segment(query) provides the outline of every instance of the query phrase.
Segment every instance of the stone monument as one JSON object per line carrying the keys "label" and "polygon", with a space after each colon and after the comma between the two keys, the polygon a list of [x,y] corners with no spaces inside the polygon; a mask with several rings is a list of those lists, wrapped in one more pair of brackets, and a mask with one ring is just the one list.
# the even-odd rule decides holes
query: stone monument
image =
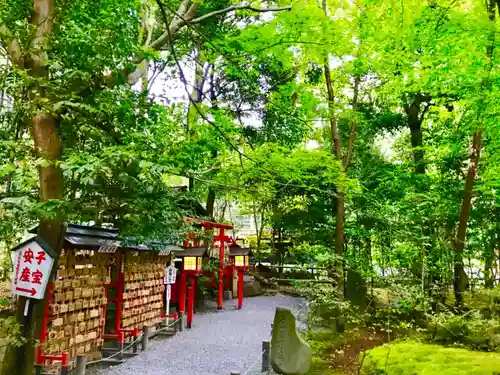
{"label": "stone monument", "polygon": [[312,359],[312,352],[309,344],[301,338],[296,326],[296,320],[290,309],[277,307],[274,319],[271,343],[271,366],[276,373],[286,375],[299,375],[306,374],[309,369]]}

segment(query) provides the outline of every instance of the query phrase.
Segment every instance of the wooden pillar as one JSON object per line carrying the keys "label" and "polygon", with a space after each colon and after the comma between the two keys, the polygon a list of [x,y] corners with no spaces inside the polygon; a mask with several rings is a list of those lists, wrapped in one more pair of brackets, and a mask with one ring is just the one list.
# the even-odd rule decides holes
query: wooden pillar
{"label": "wooden pillar", "polygon": [[192,278],[193,294],[193,315],[195,311],[194,306],[196,305],[195,301],[196,301],[197,281],[197,277],[195,274]]}
{"label": "wooden pillar", "polygon": [[238,270],[238,309],[241,309],[243,304],[243,291],[244,281],[243,277],[244,273],[243,270]]}
{"label": "wooden pillar", "polygon": [[146,351],[148,348],[149,344],[149,340],[151,331],[151,327],[148,326],[144,326],[143,328],[142,345],[142,351]]}
{"label": "wooden pillar", "polygon": [[220,265],[219,263],[218,297],[218,309],[222,309],[223,307],[224,280],[224,249],[225,251],[224,242],[225,244],[224,237],[224,228],[220,228],[219,239],[220,244],[219,251],[219,259]]}
{"label": "wooden pillar", "polygon": [[85,375],[86,369],[87,356],[85,355],[77,355],[75,373],[75,375]]}
{"label": "wooden pillar", "polygon": [[262,372],[267,372],[270,368],[270,341],[263,341],[262,344]]}
{"label": "wooden pillar", "polygon": [[237,298],[238,292],[238,272],[235,267],[232,267],[232,275],[231,273],[232,281],[231,289],[233,297],[233,298]]}
{"label": "wooden pillar", "polygon": [[194,277],[193,275],[190,279],[190,284],[188,287],[188,291],[187,312],[187,327],[189,330],[192,326],[192,324],[194,309],[194,302],[195,294],[194,281]]}
{"label": "wooden pillar", "polygon": [[180,275],[179,285],[178,304],[178,308],[180,323],[180,330],[182,331],[184,328],[184,324],[185,320],[184,319],[185,314],[186,294],[186,285],[187,281],[186,272],[183,268]]}
{"label": "wooden pillar", "polygon": [[115,328],[115,333],[117,334],[121,331],[122,309],[123,302],[124,280],[124,272],[123,274],[124,266],[124,259],[125,253],[121,250],[117,250],[116,271],[117,278],[116,287],[116,294],[115,299],[116,297]]}

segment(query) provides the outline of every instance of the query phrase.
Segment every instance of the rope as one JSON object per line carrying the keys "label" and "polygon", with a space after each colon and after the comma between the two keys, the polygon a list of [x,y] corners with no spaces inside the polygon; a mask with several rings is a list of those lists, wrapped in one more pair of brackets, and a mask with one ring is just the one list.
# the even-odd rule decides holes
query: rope
{"label": "rope", "polygon": [[168,325],[160,329],[155,331],[155,333],[158,332],[160,332],[167,329],[176,324],[180,321],[180,318],[178,318],[178,319],[174,321]]}
{"label": "rope", "polygon": [[[126,347],[118,352],[115,353],[110,356],[86,363],[88,365],[99,363],[110,359],[118,355],[123,353],[129,349],[133,346],[138,342],[142,340],[142,335],[139,337]],[[165,330],[178,323],[180,319],[177,319],[168,325],[164,327],[159,330],[156,330],[155,333],[158,332]]]}
{"label": "rope", "polygon": [[247,375],[252,368],[259,362],[260,359],[261,361],[262,356],[266,351],[266,349],[264,349],[260,354],[259,356],[251,365],[243,374],[243,375]]}
{"label": "rope", "polygon": [[120,354],[121,354],[132,347],[134,345],[141,340],[142,340],[142,336],[140,336],[135,340],[128,346],[120,351],[115,353],[108,357],[93,361],[89,362],[87,362],[87,365],[94,364],[108,360]]}

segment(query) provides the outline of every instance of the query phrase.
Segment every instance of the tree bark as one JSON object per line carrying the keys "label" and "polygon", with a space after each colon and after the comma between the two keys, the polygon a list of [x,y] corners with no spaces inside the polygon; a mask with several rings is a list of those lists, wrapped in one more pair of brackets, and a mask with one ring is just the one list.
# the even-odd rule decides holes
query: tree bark
{"label": "tree bark", "polygon": [[423,144],[422,128],[422,124],[425,113],[421,112],[421,105],[426,101],[430,99],[421,94],[415,94],[415,95],[410,104],[405,106],[404,108],[407,115],[407,120],[411,135],[411,142],[413,159],[415,166],[415,172],[419,174],[425,174],[425,168]]}
{"label": "tree bark", "polygon": [[455,303],[457,308],[463,307],[463,294],[468,283],[468,278],[465,272],[463,264],[463,252],[465,245],[466,235],[473,193],[473,184],[477,171],[481,148],[482,130],[480,129],[474,133],[468,169],[465,181],[464,190],[458,225],[457,234],[454,243],[455,254],[454,259],[454,285]]}
{"label": "tree bark", "polygon": [[[199,43],[196,50],[195,63],[195,75],[192,89],[192,93],[190,95],[191,99],[188,105],[188,110],[186,122],[186,130],[187,138],[190,139],[193,131],[193,125],[198,121],[199,115],[196,110],[195,106],[202,101],[202,96],[204,84],[204,75],[203,66],[201,62],[201,43]],[[189,189],[191,192],[194,188],[195,182],[194,177],[190,176],[189,179]],[[213,213],[213,205],[212,207],[212,215]],[[207,199],[207,205],[208,203],[208,197]]]}
{"label": "tree bark", "polygon": [[[454,286],[455,304],[458,309],[463,308],[463,294],[466,288],[468,282],[463,263],[463,251],[464,249],[473,193],[473,186],[479,163],[482,144],[482,134],[483,130],[481,125],[476,131],[473,136],[472,145],[470,149],[469,165],[464,185],[464,190],[459,219],[457,234],[454,243]],[[482,81],[481,88],[483,92],[489,90],[490,80],[490,75],[493,65],[492,57],[494,52],[495,42],[496,13],[495,8],[496,4],[500,8],[500,2],[498,5],[496,0],[489,0],[487,4],[487,9],[489,20],[491,24],[488,38],[489,42],[486,51],[486,58],[488,62],[486,74]],[[482,108],[485,104],[482,98],[479,102],[477,118],[480,120],[481,113]]]}
{"label": "tree bark", "polygon": [[[331,152],[339,164],[342,176],[347,173],[352,157],[354,144],[356,133],[357,121],[355,117],[352,121],[347,144],[346,154],[344,160],[342,157],[341,144],[336,115],[334,111],[334,100],[335,100],[328,59],[326,58],[324,64],[324,73],[327,89],[329,116],[331,140],[332,146]],[[333,213],[336,219],[335,224],[335,260],[333,272],[338,290],[340,298],[343,299],[345,292],[344,248],[345,242],[345,193],[339,183],[337,189],[337,193],[333,200]],[[359,92],[360,76],[354,77],[354,85],[352,106],[355,112],[357,107]],[[326,8],[324,10],[326,14]]]}
{"label": "tree bark", "polygon": [[[32,132],[37,156],[46,160],[49,165],[39,168],[40,201],[45,202],[51,200],[60,200],[63,196],[63,184],[62,173],[56,162],[60,160],[61,154],[61,146],[56,127],[56,121],[52,115],[39,113],[31,121]],[[34,308],[31,321],[25,321],[24,310],[26,298],[20,297],[17,302],[16,309],[16,317],[18,322],[24,326],[25,336],[27,340],[26,344],[17,348],[10,345],[7,349],[2,369],[2,375],[18,374],[23,375],[32,375],[34,363],[34,348],[36,341],[40,336],[45,300],[36,302],[30,301]],[[62,219],[60,214],[55,217],[41,220],[39,226],[38,233],[48,245],[58,252],[60,251],[60,241],[62,233]],[[53,269],[57,267],[56,261]]]}
{"label": "tree bark", "polygon": [[[496,242],[493,238],[489,245],[485,247],[484,262],[484,277],[485,287],[490,289],[494,287],[494,281],[493,264],[494,263]],[[493,237],[497,237],[494,234]]]}
{"label": "tree bark", "polygon": [[[333,216],[336,218],[335,227],[334,252],[335,256],[333,274],[340,298],[343,299],[345,286],[344,279],[343,259],[344,245],[344,211],[345,207],[343,197],[342,188],[338,186],[337,191],[337,195],[332,199],[333,203]],[[331,143],[332,147],[331,151],[333,156],[340,163],[340,167],[343,171],[340,139],[335,112],[334,103],[335,98],[334,95],[328,58],[325,58],[324,67],[324,73],[327,91],[330,129]],[[326,8],[324,10],[326,14]]]}
{"label": "tree bark", "polygon": [[[31,119],[31,131],[37,156],[45,161],[46,165],[39,167],[39,193],[41,202],[63,199],[63,179],[62,172],[58,164],[61,158],[62,148],[54,116],[41,108]],[[45,300],[41,300],[37,303],[31,302],[34,309],[30,321],[25,321],[24,312],[26,298],[20,297],[17,302],[16,315],[18,323],[22,325],[27,342],[20,347],[8,346],[2,368],[2,375],[32,375],[34,364],[34,346],[40,334]],[[30,52],[22,62],[28,74],[36,80],[48,79],[48,72],[46,67],[47,55],[49,49],[47,45],[48,37],[52,31],[53,21],[52,17],[55,7],[54,0],[34,0],[32,15],[30,22],[36,31],[31,47]],[[54,217],[42,218],[39,225],[38,233],[54,250],[59,251],[62,228],[62,219],[59,213]],[[21,64],[21,60],[16,52],[17,48],[10,48],[13,52],[11,58],[14,63]],[[44,97],[44,92],[40,89],[32,94],[35,97]],[[57,267],[56,261],[53,268]]]}
{"label": "tree bark", "polygon": [[[202,101],[202,95],[205,77],[203,70],[203,66],[201,63],[200,58],[197,62],[196,76],[200,75],[199,76],[200,83],[197,87],[198,87],[198,101]],[[211,104],[213,111],[218,109],[217,97],[215,89],[215,81],[213,68],[210,75],[210,98]],[[216,191],[212,185],[209,185],[208,189],[207,204],[207,210],[209,215],[213,215],[213,208],[215,203],[216,197]],[[215,164],[218,154],[217,148],[216,149],[211,150],[211,156]],[[201,43],[199,47],[201,49]],[[200,51],[199,55],[202,53]]]}
{"label": "tree bark", "polygon": [[[216,197],[216,192],[214,188],[210,185],[208,188],[207,199],[206,209],[209,217],[213,218],[214,208]],[[211,150],[211,155],[214,160],[217,158],[217,150]]]}

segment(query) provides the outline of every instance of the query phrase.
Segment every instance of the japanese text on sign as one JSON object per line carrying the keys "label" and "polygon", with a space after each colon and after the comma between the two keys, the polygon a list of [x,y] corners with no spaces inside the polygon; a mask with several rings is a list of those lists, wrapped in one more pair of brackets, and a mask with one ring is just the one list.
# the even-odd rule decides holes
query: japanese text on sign
{"label": "japanese text on sign", "polygon": [[166,290],[166,300],[169,301],[171,300],[171,285],[169,285],[171,284],[167,285]]}
{"label": "japanese text on sign", "polygon": [[176,276],[177,270],[175,266],[172,265],[166,268],[165,267],[165,271],[164,284],[175,284],[176,282]]}
{"label": "japanese text on sign", "polygon": [[31,241],[22,247],[13,252],[14,276],[12,282],[12,293],[19,295],[36,299],[42,299],[50,276],[53,264],[53,258],[49,256],[45,250],[35,241]]}

